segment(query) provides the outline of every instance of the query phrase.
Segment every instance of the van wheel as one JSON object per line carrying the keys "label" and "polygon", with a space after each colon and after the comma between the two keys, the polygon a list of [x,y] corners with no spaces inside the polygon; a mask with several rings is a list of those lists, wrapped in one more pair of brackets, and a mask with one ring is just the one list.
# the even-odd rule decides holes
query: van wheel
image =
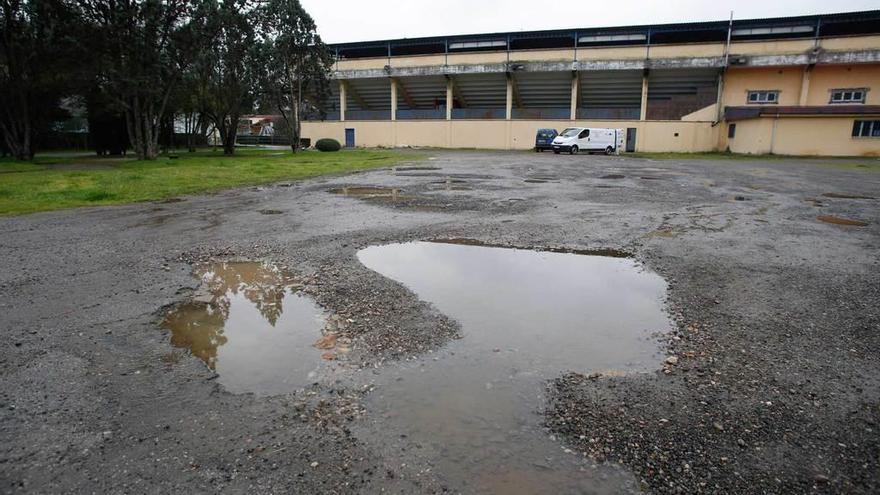
{"label": "van wheel", "polygon": [[579,150],[577,146],[572,146],[570,149],[569,154],[573,155],[577,154]]}
{"label": "van wheel", "polygon": [[605,150],[605,154],[608,155],[614,154],[613,153],[613,148],[610,146],[608,146]]}

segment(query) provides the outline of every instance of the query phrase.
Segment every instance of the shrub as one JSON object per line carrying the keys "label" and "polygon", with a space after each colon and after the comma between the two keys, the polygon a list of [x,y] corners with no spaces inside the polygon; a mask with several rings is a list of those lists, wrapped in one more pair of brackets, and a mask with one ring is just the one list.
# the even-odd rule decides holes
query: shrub
{"label": "shrub", "polygon": [[326,152],[339,151],[341,148],[341,144],[334,139],[328,138],[323,138],[316,141],[315,148],[322,152]]}

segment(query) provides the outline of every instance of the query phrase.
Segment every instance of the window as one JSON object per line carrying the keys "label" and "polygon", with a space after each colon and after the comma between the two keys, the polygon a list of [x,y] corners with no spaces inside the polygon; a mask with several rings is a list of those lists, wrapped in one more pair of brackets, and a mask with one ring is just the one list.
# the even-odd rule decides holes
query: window
{"label": "window", "polygon": [[735,137],[736,129],[736,125],[737,124],[733,123],[728,125],[728,138],[731,139]]}
{"label": "window", "polygon": [[490,41],[466,41],[449,43],[448,48],[451,50],[475,49],[492,48],[498,48],[507,47],[507,42],[502,40],[492,40]]}
{"label": "window", "polygon": [[813,26],[807,25],[801,25],[797,26],[775,27],[751,28],[732,29],[731,34],[734,37],[773,35],[787,34],[812,33],[813,31]]}
{"label": "window", "polygon": [[758,91],[748,91],[747,102],[750,104],[778,104],[778,99],[779,91],[774,90],[770,91],[764,90]]}
{"label": "window", "polygon": [[830,103],[832,104],[847,103],[864,103],[867,90],[866,88],[852,88],[848,89],[835,89],[831,91],[831,96]]}
{"label": "window", "polygon": [[852,137],[880,138],[880,120],[855,120],[852,132]]}
{"label": "window", "polygon": [[581,139],[589,137],[590,133],[589,129],[584,129],[580,134],[578,137]]}

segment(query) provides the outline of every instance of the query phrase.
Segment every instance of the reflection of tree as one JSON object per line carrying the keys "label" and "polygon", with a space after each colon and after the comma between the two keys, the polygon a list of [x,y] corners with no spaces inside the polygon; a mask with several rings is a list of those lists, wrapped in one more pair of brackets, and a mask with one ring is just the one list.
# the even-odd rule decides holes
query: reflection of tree
{"label": "reflection of tree", "polygon": [[172,331],[171,344],[177,347],[190,349],[192,353],[204,361],[211,369],[215,368],[218,348],[226,343],[227,339],[223,334],[224,326],[228,313],[223,313],[219,311],[212,311],[210,307],[202,304],[189,303],[180,307],[165,319],[164,326]]}
{"label": "reflection of tree", "polygon": [[277,267],[264,263],[218,263],[204,267],[196,272],[208,287],[221,310],[228,316],[228,295],[242,294],[253,303],[260,313],[273,327],[283,311],[282,302],[288,286],[292,283],[292,279]]}
{"label": "reflection of tree", "polygon": [[241,294],[256,307],[262,316],[273,326],[282,314],[282,301],[293,279],[276,267],[263,263],[216,263],[197,268],[196,273],[211,293],[211,302],[207,304],[188,303],[180,307],[166,318],[163,325],[172,331],[172,345],[188,348],[211,368],[215,368],[217,358],[218,348],[226,343],[227,337],[223,336],[225,324],[229,317],[232,296]]}

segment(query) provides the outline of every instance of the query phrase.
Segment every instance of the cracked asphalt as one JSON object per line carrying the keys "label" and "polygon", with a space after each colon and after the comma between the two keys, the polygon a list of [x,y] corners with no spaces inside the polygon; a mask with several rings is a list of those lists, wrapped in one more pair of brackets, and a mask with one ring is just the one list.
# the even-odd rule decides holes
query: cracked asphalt
{"label": "cracked asphalt", "polygon": [[[595,463],[619,464],[635,478],[638,490],[659,493],[875,493],[880,491],[880,205],[880,177],[875,159],[659,159],[508,152],[436,152],[402,167],[234,190],[167,201],[0,218],[0,492],[302,492],[306,493],[467,492],[467,487],[451,486],[426,458],[403,464],[392,450],[413,449],[398,437],[386,447],[358,437],[357,426],[372,414],[364,399],[371,391],[371,376],[395,361],[420,359],[460,335],[460,326],[402,286],[361,266],[354,253],[369,245],[412,240],[470,239],[496,245],[580,250],[606,249],[626,251],[669,281],[668,308],[678,327],[666,340],[669,358],[649,375],[603,376],[572,369],[547,384],[546,424],[563,446]],[[347,359],[331,362],[311,387],[272,397],[228,394],[198,358],[169,359],[169,335],[158,326],[164,311],[196,291],[191,263],[211,259],[261,259],[288,266],[318,303],[337,316],[354,347]],[[393,188],[397,192],[361,197],[329,190],[358,187]],[[818,220],[819,215],[862,221],[866,226],[839,225]]]}

